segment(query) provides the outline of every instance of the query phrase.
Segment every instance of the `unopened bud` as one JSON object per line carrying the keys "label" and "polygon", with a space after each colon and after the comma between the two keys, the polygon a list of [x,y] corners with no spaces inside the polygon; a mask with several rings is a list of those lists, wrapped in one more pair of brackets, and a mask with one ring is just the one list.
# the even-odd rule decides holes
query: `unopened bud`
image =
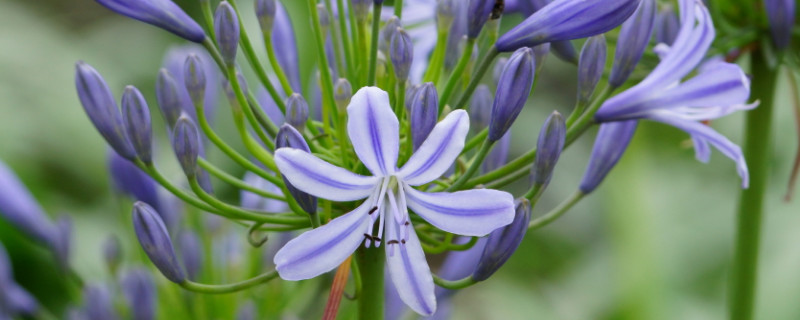
{"label": "unopened bud", "polygon": [[166,278],[175,283],[181,283],[185,281],[185,275],[177,259],[172,243],[171,239],[164,224],[159,215],[153,208],[142,202],[135,202],[133,210],[133,223],[135,232],[142,248],[153,263],[161,272]]}
{"label": "unopened bud", "polygon": [[587,103],[590,99],[595,89],[602,77],[606,61],[607,48],[604,35],[599,35],[588,38],[581,52],[578,68],[578,91],[577,98],[580,103]]}
{"label": "unopened bud", "polygon": [[198,168],[197,163],[200,150],[200,140],[198,131],[193,121],[184,115],[179,118],[174,129],[172,140],[172,145],[177,158],[186,176],[191,179],[197,175]]}
{"label": "unopened bud", "polygon": [[[276,136],[276,149],[281,148],[289,148],[301,150],[310,154],[310,149],[307,143],[300,133],[300,132],[291,126],[287,125],[283,125]],[[317,210],[317,198],[294,187],[284,175],[283,179],[291,195],[295,198],[302,209],[311,214],[315,214]]]}
{"label": "unopened bud", "polygon": [[301,95],[294,93],[286,99],[285,103],[286,107],[285,121],[294,127],[299,131],[303,130],[307,121],[309,117],[309,107],[305,99]]}
{"label": "unopened bud", "polygon": [[541,186],[543,190],[550,182],[556,164],[565,145],[566,133],[566,127],[564,119],[560,113],[554,111],[546,120],[539,134],[537,145],[537,152],[534,164],[531,169],[531,175],[534,184]]}
{"label": "unopened bud", "polygon": [[493,104],[488,136],[488,141],[494,142],[499,140],[510,128],[523,108],[530,94],[535,76],[535,62],[532,49],[526,47],[518,50],[513,54],[504,68],[499,80],[497,90]]}
{"label": "unopened bud", "polygon": [[412,103],[410,118],[411,133],[414,151],[420,147],[433,129],[438,119],[439,106],[438,99],[438,94],[435,85],[429,82],[422,85],[416,95]]}
{"label": "unopened bud", "polygon": [[259,23],[262,33],[266,34],[270,34],[272,32],[272,28],[274,24],[277,7],[276,0],[255,0],[255,10]]}
{"label": "unopened bud", "polygon": [[391,38],[390,53],[391,61],[398,81],[405,82],[408,78],[412,62],[413,62],[413,43],[411,37],[402,29],[398,28]]}
{"label": "unopened bud", "polygon": [[122,109],[127,135],[139,159],[146,164],[152,163],[152,125],[148,106],[144,98],[139,90],[132,86],[127,86],[122,97]]}
{"label": "unopened bud", "polygon": [[240,29],[238,18],[236,13],[232,6],[226,1],[222,1],[217,8],[214,19],[214,27],[216,35],[216,41],[223,59],[226,64],[230,66],[234,64],[239,43]]}
{"label": "unopened bud", "polygon": [[527,199],[517,199],[515,206],[515,217],[512,223],[504,227],[494,230],[489,236],[482,255],[476,268],[472,275],[473,280],[482,281],[487,279],[499,269],[511,256],[519,246],[522,241],[527,230],[531,215],[531,206]]}

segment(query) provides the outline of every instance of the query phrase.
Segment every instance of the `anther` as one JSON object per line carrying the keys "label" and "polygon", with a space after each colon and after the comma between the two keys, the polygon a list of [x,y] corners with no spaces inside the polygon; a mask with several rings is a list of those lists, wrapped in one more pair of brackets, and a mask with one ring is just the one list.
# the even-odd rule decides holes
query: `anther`
{"label": "anther", "polygon": [[390,240],[386,243],[389,244],[399,244],[399,241],[397,240]]}
{"label": "anther", "polygon": [[370,210],[368,213],[370,215],[374,213],[376,210],[377,212],[378,207],[376,206],[371,209]]}

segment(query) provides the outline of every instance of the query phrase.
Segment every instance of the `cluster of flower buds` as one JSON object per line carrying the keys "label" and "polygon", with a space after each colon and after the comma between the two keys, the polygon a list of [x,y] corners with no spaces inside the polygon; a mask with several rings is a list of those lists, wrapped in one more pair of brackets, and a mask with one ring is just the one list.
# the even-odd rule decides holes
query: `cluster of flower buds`
{"label": "cluster of flower buds", "polygon": [[[375,281],[386,274],[401,303],[420,315],[433,315],[453,291],[439,291],[435,285],[454,290],[487,279],[512,257],[527,232],[551,222],[584,195],[593,192],[622,157],[641,119],[666,123],[690,133],[700,160],[707,161],[712,145],[736,161],[745,188],[749,175],[740,148],[702,122],[756,106],[748,103],[750,83],[738,65],[705,59],[715,35],[710,13],[700,0],[680,0],[677,12],[652,0],[468,0],[438,0],[427,3],[395,0],[391,9],[379,0],[307,1],[312,34],[303,37],[314,49],[315,64],[301,59],[290,17],[279,0],[256,0],[251,13],[226,0],[221,0],[214,13],[209,0],[199,1],[206,30],[170,0],[97,0],[114,12],[161,28],[199,45],[171,49],[155,79],[155,100],[167,127],[171,147],[186,180],[173,184],[154,150],[153,124],[146,96],[134,86],[124,87],[119,108],[109,85],[95,69],[83,61],[76,64],[75,83],[80,101],[91,122],[110,147],[108,164],[117,193],[133,200],[131,217],[136,238],[150,262],[170,281],[192,291],[216,294],[241,290],[275,279],[304,280],[338,269],[331,293],[341,292],[354,254],[357,258],[359,280]],[[549,52],[577,65],[577,100],[569,117],[554,111],[545,119],[537,138],[511,133],[535,88]],[[69,220],[52,223],[10,170],[0,163],[0,216],[50,248],[65,262],[69,252]],[[577,196],[552,212],[532,220],[533,209],[551,182],[562,151],[595,124],[601,125]],[[119,276],[122,297],[136,319],[154,318],[159,288],[149,271],[126,261],[121,238],[111,237],[103,245],[103,257],[111,274]],[[117,318],[114,294],[102,283],[84,287],[85,306],[75,312],[91,319]],[[36,307],[10,279],[7,259],[0,249],[0,306],[12,305],[12,315],[29,315]],[[794,22],[793,1],[766,1],[775,47],[786,49]],[[199,284],[224,270],[242,271],[243,266],[256,277],[229,285]],[[466,252],[450,255],[439,277],[431,271],[425,256],[457,248]],[[510,192],[495,190],[530,175],[528,193],[516,199]],[[206,152],[220,153],[243,174],[240,178],[206,158]],[[363,303],[370,304],[373,295],[383,295],[379,282],[358,288]],[[522,22],[501,33],[499,19],[514,12],[524,14]],[[230,110],[235,131],[222,133],[230,125],[214,123],[217,110]],[[242,319],[259,317],[252,302],[242,302],[237,312]],[[661,59],[651,71],[638,64],[649,51]],[[261,37],[249,37],[245,16],[256,17]],[[246,254],[235,244],[243,239],[264,254]],[[301,77],[301,64],[316,66],[308,80]],[[219,90],[225,91],[229,107],[220,107]],[[613,46],[614,62],[607,67],[609,43]],[[327,306],[326,318],[334,318],[337,306]],[[212,178],[226,189],[212,193]],[[238,232],[225,233],[228,227],[242,227]],[[580,53],[572,41],[582,39]],[[520,145],[531,149],[517,155]],[[238,204],[227,197],[239,194]]]}

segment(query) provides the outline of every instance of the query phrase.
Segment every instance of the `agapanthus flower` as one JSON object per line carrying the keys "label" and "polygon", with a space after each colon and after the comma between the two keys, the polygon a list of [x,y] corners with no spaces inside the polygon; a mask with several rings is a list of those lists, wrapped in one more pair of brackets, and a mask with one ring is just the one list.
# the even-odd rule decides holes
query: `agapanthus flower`
{"label": "agapanthus flower", "polygon": [[[699,121],[719,118],[740,110],[753,109],[758,104],[746,104],[750,94],[750,82],[739,66],[715,60],[701,64],[715,36],[714,28],[708,11],[701,1],[693,0],[680,0],[681,28],[672,48],[662,44],[656,48],[662,59],[658,65],[643,81],[629,89],[607,100],[595,115],[597,122],[606,122],[645,119],[661,122],[676,127],[689,133],[694,141],[697,158],[704,162],[708,161],[710,154],[710,145],[715,147],[728,157],[736,161],[739,174],[742,179],[742,187],[748,187],[748,173],[746,164],[740,148],[725,137]],[[696,68],[698,73],[689,79],[680,81]]]}
{"label": "agapanthus flower", "polygon": [[170,0],[95,0],[100,4],[117,13],[164,29],[186,39],[194,42],[201,43],[206,37],[205,33],[200,25],[189,16],[176,4]]}
{"label": "agapanthus flower", "polygon": [[452,111],[435,127],[426,140],[400,169],[397,165],[399,150],[399,121],[392,111],[387,93],[377,88],[367,87],[360,90],[354,95],[348,108],[348,134],[358,157],[374,176],[362,176],[330,164],[307,152],[286,148],[278,149],[275,154],[275,161],[282,174],[297,188],[318,197],[335,201],[352,201],[367,198],[357,208],[316,229],[304,233],[291,241],[277,253],[274,260],[279,274],[285,280],[300,280],[312,278],[337,267],[363,243],[366,247],[385,245],[388,270],[402,300],[412,309],[421,314],[430,315],[437,309],[432,276],[420,243],[410,222],[409,208],[436,227],[451,233],[472,236],[483,236],[496,229],[511,223],[514,217],[514,198],[506,192],[484,189],[455,192],[430,193],[417,190],[412,187],[426,184],[441,176],[461,153],[469,127],[468,114],[462,110]]}

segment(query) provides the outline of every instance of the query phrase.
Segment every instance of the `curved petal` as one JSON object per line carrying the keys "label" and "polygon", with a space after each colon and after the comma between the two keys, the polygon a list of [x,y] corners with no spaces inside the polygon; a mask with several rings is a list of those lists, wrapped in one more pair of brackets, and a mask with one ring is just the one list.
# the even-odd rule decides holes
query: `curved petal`
{"label": "curved petal", "polygon": [[679,85],[663,91],[654,99],[646,103],[644,110],[656,108],[663,109],[685,106],[693,107],[702,106],[722,106],[741,105],[745,103],[750,95],[750,81],[738,65],[727,63],[717,63],[712,67],[704,70],[699,74]]}
{"label": "curved petal", "polygon": [[699,122],[691,121],[668,115],[662,113],[658,113],[648,117],[649,119],[670,125],[680,129],[690,134],[695,142],[702,141],[715,147],[726,156],[736,162],[738,173],[742,180],[741,188],[747,188],[749,185],[749,175],[746,161],[740,147],[729,140],[724,136],[708,126]]}
{"label": "curved petal", "polygon": [[392,109],[386,92],[376,87],[366,87],[361,89],[353,96],[347,109],[348,117],[348,134],[358,157],[375,176],[386,176],[395,174],[399,149],[399,122]]}
{"label": "curved petal", "polygon": [[330,164],[309,153],[297,149],[281,148],[275,152],[275,162],[281,172],[288,181],[298,189],[321,198],[337,201],[351,201],[366,198],[373,190],[378,178],[358,175],[339,167]]}
{"label": "curved petal", "polygon": [[368,232],[371,226],[371,220],[369,216],[372,201],[367,201],[353,211],[341,216],[318,228],[306,232],[288,242],[285,246],[278,251],[273,260],[280,277],[286,280],[302,280],[312,278],[335,268],[356,250],[364,239],[364,234]]}
{"label": "curved petal", "polygon": [[463,110],[456,110],[447,115],[447,117],[436,125],[428,137],[397,174],[405,182],[414,186],[425,184],[438,178],[445,173],[462,151],[465,143],[465,138],[469,130],[469,118],[467,113]]}
{"label": "curved petal", "polygon": [[472,236],[483,236],[500,227],[506,226],[513,221],[515,214],[514,200],[512,195],[506,192],[487,189],[468,190],[451,193],[427,193],[416,190],[405,184],[404,189],[406,195],[408,207],[433,225],[442,230],[457,234]]}
{"label": "curved petal", "polygon": [[436,311],[436,302],[435,289],[430,269],[420,243],[414,231],[408,232],[408,237],[402,241],[399,240],[401,226],[392,218],[387,218],[387,239],[397,241],[390,244],[387,240],[386,248],[387,252],[386,257],[389,274],[400,298],[413,310],[421,315],[430,316]]}

